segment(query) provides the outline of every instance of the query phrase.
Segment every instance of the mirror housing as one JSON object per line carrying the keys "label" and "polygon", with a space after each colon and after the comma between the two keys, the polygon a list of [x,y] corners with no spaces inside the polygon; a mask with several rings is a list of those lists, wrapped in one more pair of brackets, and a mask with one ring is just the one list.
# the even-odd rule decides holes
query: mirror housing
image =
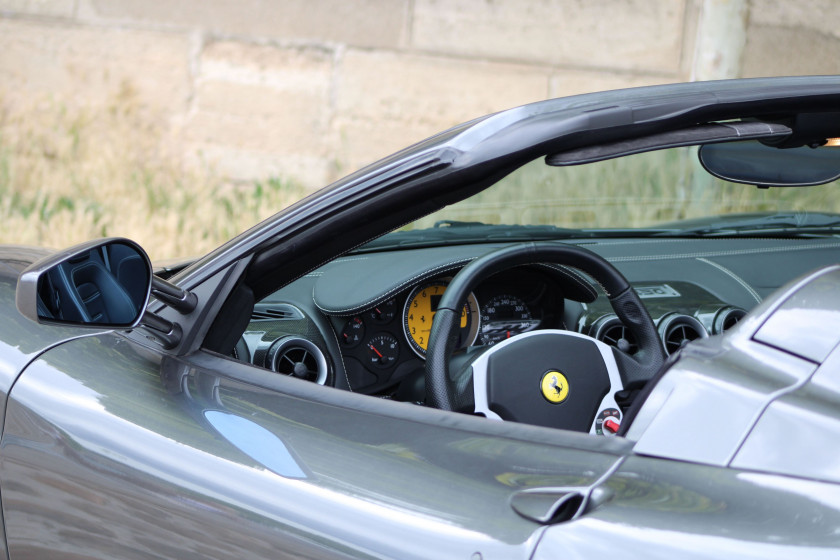
{"label": "mirror housing", "polygon": [[840,148],[827,146],[814,148],[806,146],[791,148],[780,148],[757,141],[745,141],[720,144],[704,144],[698,151],[698,157],[704,169],[714,176],[727,181],[766,187],[774,186],[785,187],[807,186],[824,184],[840,178]]}
{"label": "mirror housing", "polygon": [[117,329],[130,329],[141,323],[150,296],[153,276],[151,263],[144,250],[134,242],[123,238],[108,238],[84,243],[56,253],[34,263],[23,271],[18,280],[16,292],[16,306],[24,316],[38,323]]}

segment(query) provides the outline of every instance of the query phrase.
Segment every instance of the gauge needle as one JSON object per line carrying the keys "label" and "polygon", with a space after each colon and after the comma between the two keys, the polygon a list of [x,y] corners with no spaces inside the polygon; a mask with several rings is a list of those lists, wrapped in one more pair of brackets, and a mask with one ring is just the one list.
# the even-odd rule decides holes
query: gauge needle
{"label": "gauge needle", "polygon": [[383,356],[372,344],[368,346],[370,347],[369,348],[375,352],[379,358],[382,358]]}

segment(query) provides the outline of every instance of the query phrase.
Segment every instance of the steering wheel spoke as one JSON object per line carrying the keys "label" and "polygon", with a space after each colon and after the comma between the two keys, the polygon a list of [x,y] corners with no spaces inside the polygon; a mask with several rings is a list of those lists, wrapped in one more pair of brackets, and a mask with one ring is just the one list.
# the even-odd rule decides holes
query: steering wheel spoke
{"label": "steering wheel spoke", "polygon": [[[509,246],[482,256],[463,268],[452,280],[438,305],[427,350],[426,371],[427,404],[447,410],[474,411],[491,418],[594,433],[613,434],[618,430],[621,414],[614,395],[628,385],[636,386],[653,376],[664,362],[665,355],[652,320],[635,292],[624,277],[603,258],[583,248],[556,242],[535,242]],[[454,352],[453,335],[463,301],[481,280],[505,268],[539,262],[552,262],[575,267],[589,275],[603,287],[617,315],[640,343],[636,356],[621,355],[619,361],[611,347],[583,334],[560,330],[531,331],[501,342],[479,355],[470,366],[471,375],[453,381],[450,375],[450,361]]]}
{"label": "steering wheel spoke", "polygon": [[[612,348],[601,342],[581,334],[560,330],[543,330],[524,333],[495,345],[476,359],[472,365],[475,412],[494,419],[508,420],[552,427],[560,427],[593,433],[604,433],[602,417],[615,418],[612,412],[619,409],[613,395],[624,388]],[[620,416],[614,420],[620,423]]]}

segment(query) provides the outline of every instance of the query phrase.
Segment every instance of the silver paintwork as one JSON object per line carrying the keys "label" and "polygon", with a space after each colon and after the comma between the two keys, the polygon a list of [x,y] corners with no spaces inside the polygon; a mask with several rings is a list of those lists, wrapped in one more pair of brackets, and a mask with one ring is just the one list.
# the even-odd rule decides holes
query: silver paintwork
{"label": "silver paintwork", "polygon": [[795,354],[816,363],[821,363],[840,342],[840,309],[832,308],[832,304],[840,300],[840,268],[824,270],[817,274],[811,275],[807,280],[807,284],[782,296],[783,300],[753,336],[754,340]]}
{"label": "silver paintwork", "polygon": [[641,457],[632,456],[623,462],[607,484],[616,493],[609,501],[571,522],[547,527],[537,547],[533,560],[612,558],[626,560],[673,559],[702,560],[715,559],[788,560],[792,558],[826,560],[836,558],[840,540],[836,531],[840,523],[840,486],[804,479]]}
{"label": "silver paintwork", "polygon": [[778,473],[840,483],[840,455],[837,450],[837,443],[840,439],[840,352],[836,348],[822,363],[809,379],[781,395],[770,404],[758,420],[731,463],[733,467],[749,470]]}
{"label": "silver paintwork", "polygon": [[[660,380],[631,426],[626,437],[637,442],[633,450],[638,454],[703,463],[724,467],[733,466],[840,481],[840,456],[834,443],[840,435],[839,394],[828,387],[838,383],[840,356],[821,364],[805,358],[822,356],[840,341],[834,318],[840,317],[840,267],[832,265],[794,281],[767,300],[727,334],[711,338],[687,348],[681,360]],[[786,336],[780,335],[780,322],[788,319],[806,301],[809,309],[821,309],[823,320],[788,325],[796,328]],[[820,380],[816,386],[812,380],[819,370]]]}
{"label": "silver paintwork", "polygon": [[[728,464],[767,405],[797,383],[803,382],[813,370],[813,365],[785,354],[771,351],[748,356],[723,354],[715,360],[713,370],[705,357],[684,356],[659,382],[630,428],[627,438],[638,442],[633,450],[640,454],[724,466]],[[770,375],[787,378],[788,383],[757,379],[754,372],[757,366]],[[757,360],[757,364],[742,363],[750,359]]]}
{"label": "silver paintwork", "polygon": [[[138,558],[151,556],[221,558],[466,558],[478,551],[488,558],[528,558],[536,543],[538,525],[517,515],[507,502],[516,490],[543,484],[554,486],[591,485],[612,467],[626,446],[612,440],[581,449],[583,435],[515,425],[487,426],[488,421],[332,390],[228,360],[223,370],[248,372],[271,381],[277,389],[271,391],[185,362],[180,370],[185,382],[163,386],[161,357],[113,333],[61,345],[34,363],[12,392],[0,466],[10,556],[46,556],[50,550],[71,556]],[[265,465],[244,443],[254,431],[277,439],[300,470],[293,472],[269,459]],[[206,420],[208,409],[239,417],[221,432]],[[68,536],[67,527],[90,527]],[[204,393],[202,387],[215,387],[216,396]],[[218,357],[203,356],[218,368]]]}

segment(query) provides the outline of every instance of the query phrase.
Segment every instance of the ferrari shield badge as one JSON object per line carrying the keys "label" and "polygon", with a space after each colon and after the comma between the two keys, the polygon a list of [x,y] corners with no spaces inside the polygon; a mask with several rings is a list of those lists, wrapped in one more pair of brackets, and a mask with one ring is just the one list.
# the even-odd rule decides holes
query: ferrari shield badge
{"label": "ferrari shield badge", "polygon": [[565,376],[558,371],[551,370],[544,374],[541,381],[541,390],[544,397],[550,402],[554,404],[558,404],[562,402],[567,398],[569,391],[569,385]]}

